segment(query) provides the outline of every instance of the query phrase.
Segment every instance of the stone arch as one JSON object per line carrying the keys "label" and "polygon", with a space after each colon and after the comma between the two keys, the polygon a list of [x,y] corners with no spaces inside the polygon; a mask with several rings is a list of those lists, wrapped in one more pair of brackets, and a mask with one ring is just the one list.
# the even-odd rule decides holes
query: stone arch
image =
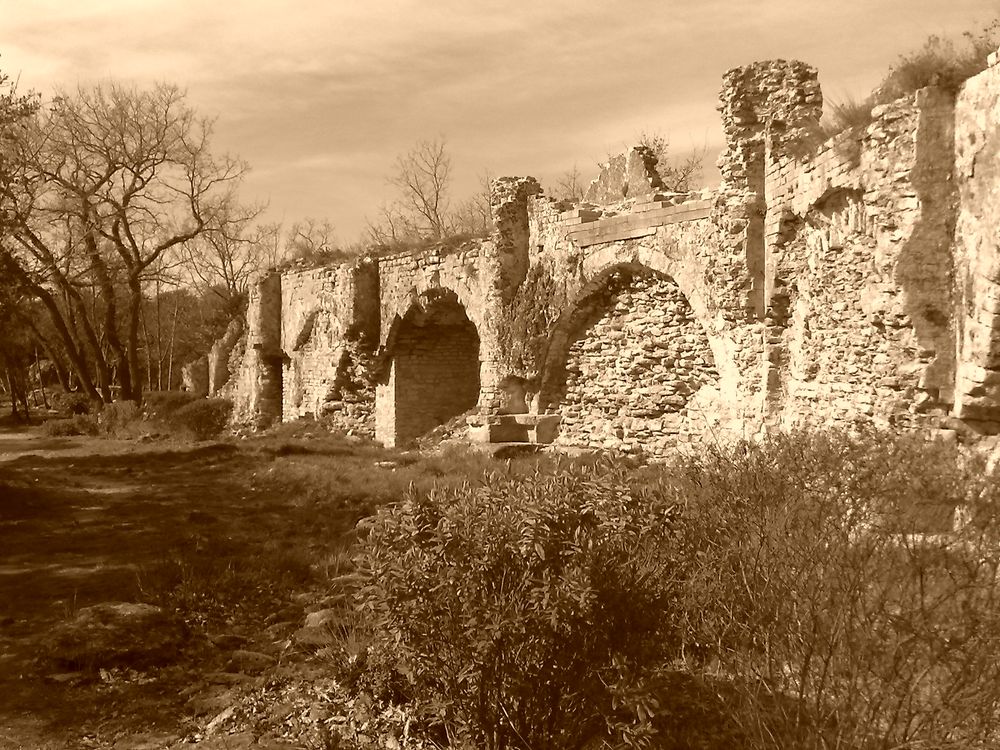
{"label": "stone arch", "polygon": [[481,356],[479,332],[455,292],[445,288],[435,288],[418,295],[403,315],[397,315],[390,325],[380,357],[378,383],[376,391],[376,438],[390,447],[405,444],[475,407],[479,401]]}
{"label": "stone arch", "polygon": [[556,324],[550,339],[541,386],[540,409],[561,414],[559,443],[663,453],[720,423],[724,406],[717,362],[726,352],[717,341],[714,347],[704,321],[704,300],[696,296],[693,304],[674,276],[635,261],[608,264],[591,277]]}
{"label": "stone arch", "polygon": [[417,308],[423,308],[439,299],[447,299],[461,307],[466,316],[479,332],[484,324],[484,306],[481,300],[477,299],[475,290],[462,284],[460,279],[445,280],[443,284],[438,276],[434,285],[427,285],[425,280],[417,278],[407,292],[385,293],[382,298],[383,306],[381,314],[382,324],[380,329],[379,350],[383,352],[390,350],[399,325]]}

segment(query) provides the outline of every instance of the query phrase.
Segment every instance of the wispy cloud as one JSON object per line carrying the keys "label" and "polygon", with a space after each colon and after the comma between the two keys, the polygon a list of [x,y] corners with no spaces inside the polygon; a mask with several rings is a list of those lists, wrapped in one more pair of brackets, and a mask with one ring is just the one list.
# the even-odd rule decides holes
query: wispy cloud
{"label": "wispy cloud", "polygon": [[72,5],[62,0],[0,0],[0,68],[42,92],[110,76],[143,84],[164,79],[187,87],[192,101],[206,114],[217,115],[217,147],[239,153],[257,167],[247,182],[247,193],[268,198],[278,213],[328,215],[349,238],[387,192],[384,177],[395,157],[418,139],[446,135],[455,160],[458,192],[471,188],[483,169],[551,178],[576,163],[589,166],[645,128],[668,133],[678,149],[722,139],[714,106],[722,74],[728,67],[770,57],[795,57],[818,65],[827,92],[864,94],[899,53],[918,44],[931,33],[957,33],[1000,12],[997,0],[851,0],[836,4],[785,0],[676,2],[559,0],[535,3],[488,0],[346,0],[287,3],[258,0],[212,6],[191,0],[96,0]]}

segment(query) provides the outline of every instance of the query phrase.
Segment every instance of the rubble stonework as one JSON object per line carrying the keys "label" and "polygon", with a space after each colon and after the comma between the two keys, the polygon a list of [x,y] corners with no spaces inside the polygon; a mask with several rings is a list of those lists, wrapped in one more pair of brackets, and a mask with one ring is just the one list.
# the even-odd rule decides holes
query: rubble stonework
{"label": "rubble stonework", "polygon": [[920,429],[963,426],[980,433],[1000,430],[1000,66],[970,79],[956,97],[930,87],[876,109],[870,126],[824,139],[818,126],[823,100],[814,68],[799,62],[777,60],[744,66],[726,73],[720,107],[726,139],[719,188],[681,195],[662,192],[652,155],[639,147],[609,162],[581,205],[547,198],[533,178],[500,178],[493,187],[494,231],[485,239],[267,278],[252,292],[245,335],[232,344],[226,392],[235,399],[237,420],[258,425],[277,419],[332,415],[337,425],[398,445],[466,415],[471,439],[551,442],[662,455],[686,441],[752,436],[771,427],[864,422]]}

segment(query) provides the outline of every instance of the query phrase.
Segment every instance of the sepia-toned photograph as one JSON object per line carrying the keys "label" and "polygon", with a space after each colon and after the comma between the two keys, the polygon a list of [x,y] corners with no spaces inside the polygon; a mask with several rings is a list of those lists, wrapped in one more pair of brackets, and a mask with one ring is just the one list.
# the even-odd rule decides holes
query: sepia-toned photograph
{"label": "sepia-toned photograph", "polygon": [[0,0],[0,750],[1000,750],[1000,0],[688,1],[262,0],[209,4],[185,0]]}

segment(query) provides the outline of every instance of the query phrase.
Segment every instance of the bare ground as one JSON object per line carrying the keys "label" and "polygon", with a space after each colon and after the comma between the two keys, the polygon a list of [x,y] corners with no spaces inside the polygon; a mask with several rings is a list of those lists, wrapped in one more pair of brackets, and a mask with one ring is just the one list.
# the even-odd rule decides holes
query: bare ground
{"label": "bare ground", "polygon": [[226,559],[228,567],[245,565],[261,547],[294,549],[302,545],[336,545],[339,532],[350,529],[359,514],[343,509],[316,517],[287,498],[280,501],[254,483],[262,461],[261,455],[227,443],[180,446],[126,443],[90,438],[45,438],[37,429],[0,431],[0,750],[75,748],[157,748],[197,741],[203,747],[268,746],[262,737],[229,735],[207,740],[203,727],[228,706],[237,690],[245,693],[267,679],[260,669],[234,663],[234,649],[269,656],[268,673],[302,661],[306,654],[289,647],[289,634],[299,627],[308,602],[323,593],[307,574],[282,589],[239,593],[239,607],[224,598],[192,609],[205,613],[192,623],[189,643],[161,663],[142,667],[89,668],[53,658],[52,629],[87,606],[103,602],[159,601],[172,564],[201,554],[206,559]]}

